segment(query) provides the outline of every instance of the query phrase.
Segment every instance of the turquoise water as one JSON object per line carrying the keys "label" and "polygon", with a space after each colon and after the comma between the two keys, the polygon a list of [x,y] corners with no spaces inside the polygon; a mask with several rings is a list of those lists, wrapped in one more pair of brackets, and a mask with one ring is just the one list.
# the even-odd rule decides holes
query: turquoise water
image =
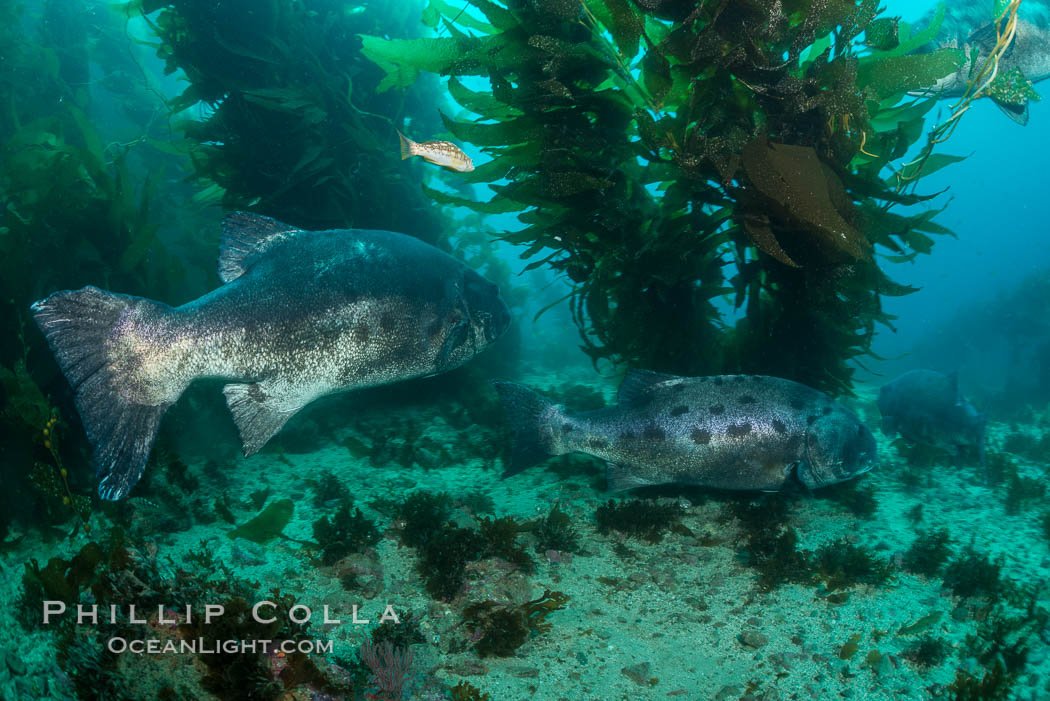
{"label": "turquoise water", "polygon": [[[896,188],[961,98],[930,101],[920,120],[906,123],[894,107],[918,104],[927,66],[894,67],[893,42],[876,47],[877,24],[848,42],[845,13],[826,27],[804,25],[811,3],[775,3],[574,2],[131,2],[0,1],[0,294],[0,612],[0,699],[568,699],[1050,699],[1050,513],[1045,506],[1050,454],[1050,263],[1042,238],[1048,107],[1032,97],[1023,127],[981,96],[933,153],[966,157]],[[879,15],[925,26],[936,4],[892,3]],[[849,72],[834,81],[813,62],[826,45]],[[1045,6],[1024,0],[1019,14],[1039,39]],[[913,370],[931,370],[920,387],[893,381]],[[1035,45],[1018,40],[1002,65]],[[418,145],[401,158],[399,131]]]}

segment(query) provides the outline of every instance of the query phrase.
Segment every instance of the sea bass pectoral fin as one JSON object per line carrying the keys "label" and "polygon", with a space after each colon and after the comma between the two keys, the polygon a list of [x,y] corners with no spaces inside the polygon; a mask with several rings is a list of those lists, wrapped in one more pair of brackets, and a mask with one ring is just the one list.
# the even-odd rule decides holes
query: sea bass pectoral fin
{"label": "sea bass pectoral fin", "polygon": [[654,483],[639,476],[633,473],[629,468],[609,462],[606,462],[606,486],[609,491],[622,491],[630,489],[652,485]]}
{"label": "sea bass pectoral fin", "polygon": [[449,331],[444,341],[438,356],[436,364],[437,368],[445,368],[448,366],[453,353],[467,341],[473,330],[469,320],[464,319]]}
{"label": "sea bass pectoral fin", "polygon": [[284,396],[262,382],[242,384],[228,384],[223,389],[230,410],[241,437],[245,457],[256,454],[283,426],[287,421],[314,397],[302,399]]}
{"label": "sea bass pectoral fin", "polygon": [[75,392],[75,403],[92,447],[95,469],[100,478],[99,495],[105,500],[116,500],[125,496],[141,477],[156,437],[162,416],[181,393],[181,388],[154,387],[138,373],[145,362],[141,356],[157,350],[140,341],[128,339],[143,308],[160,316],[168,307],[141,298],[107,292],[94,287],[86,287],[79,290],[58,292],[33,304],[31,308],[35,320],[51,347],[57,362]]}
{"label": "sea bass pectoral fin", "polygon": [[301,233],[301,229],[285,224],[269,217],[242,211],[234,211],[225,216],[222,224],[223,236],[220,244],[219,267],[219,277],[223,283],[228,283],[241,275],[271,246],[278,241],[290,235]]}
{"label": "sea bass pectoral fin", "polygon": [[502,472],[504,478],[514,475],[557,454],[552,445],[551,423],[554,417],[559,414],[559,407],[549,400],[526,387],[516,383],[498,381],[493,384],[500,398],[505,416],[513,431],[512,455],[510,465]]}

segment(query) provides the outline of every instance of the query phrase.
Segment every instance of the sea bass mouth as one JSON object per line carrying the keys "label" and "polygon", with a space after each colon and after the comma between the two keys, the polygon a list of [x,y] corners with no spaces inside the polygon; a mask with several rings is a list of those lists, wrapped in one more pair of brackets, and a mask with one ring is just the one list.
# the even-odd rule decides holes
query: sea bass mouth
{"label": "sea bass mouth", "polygon": [[[845,471],[831,470],[832,479],[821,479],[817,477],[810,462],[806,459],[797,461],[791,471],[797,480],[810,490],[844,482],[854,479],[873,470],[878,465],[877,454],[863,456],[862,460],[858,461],[859,467]],[[843,476],[839,477],[840,471]]]}

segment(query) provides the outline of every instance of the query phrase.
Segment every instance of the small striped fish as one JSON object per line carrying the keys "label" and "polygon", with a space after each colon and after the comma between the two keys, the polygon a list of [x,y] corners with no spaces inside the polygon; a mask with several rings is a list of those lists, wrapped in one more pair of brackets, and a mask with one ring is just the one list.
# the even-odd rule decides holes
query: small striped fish
{"label": "small striped fish", "polygon": [[461,172],[469,172],[474,170],[474,165],[471,159],[456,145],[447,141],[431,141],[416,143],[398,131],[400,139],[401,155],[403,160],[417,155],[432,163]]}

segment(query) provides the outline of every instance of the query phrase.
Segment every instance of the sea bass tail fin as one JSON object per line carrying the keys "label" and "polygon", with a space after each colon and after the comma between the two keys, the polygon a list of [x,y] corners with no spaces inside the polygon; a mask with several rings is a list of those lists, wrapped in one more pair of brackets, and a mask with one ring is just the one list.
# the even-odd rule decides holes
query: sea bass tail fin
{"label": "sea bass tail fin", "polygon": [[1000,101],[993,98],[993,102],[999,109],[1004,114],[1016,123],[1022,126],[1026,126],[1029,121],[1029,103],[1027,99],[1021,104],[1017,104]]}
{"label": "sea bass tail fin", "polygon": [[417,145],[398,130],[398,134],[400,139],[400,148],[402,161],[416,155],[414,148]]}
{"label": "sea bass tail fin", "polygon": [[171,397],[158,396],[157,388],[145,388],[152,399],[136,401],[135,397],[143,395],[143,387],[134,385],[134,370],[141,365],[141,350],[131,343],[122,343],[134,322],[140,304],[160,305],[141,298],[107,292],[94,287],[86,287],[79,290],[58,292],[30,306],[35,320],[51,347],[60,368],[75,391],[75,403],[94,452],[95,469],[100,478],[99,493],[103,499],[116,500],[124,497],[139,480],[144,470],[164,412],[177,399],[180,389]]}
{"label": "sea bass tail fin", "polygon": [[504,478],[514,475],[557,454],[552,444],[550,425],[551,419],[558,411],[557,405],[528,388],[516,383],[498,381],[493,383],[500,398],[504,414],[514,433],[511,462],[502,474]]}

